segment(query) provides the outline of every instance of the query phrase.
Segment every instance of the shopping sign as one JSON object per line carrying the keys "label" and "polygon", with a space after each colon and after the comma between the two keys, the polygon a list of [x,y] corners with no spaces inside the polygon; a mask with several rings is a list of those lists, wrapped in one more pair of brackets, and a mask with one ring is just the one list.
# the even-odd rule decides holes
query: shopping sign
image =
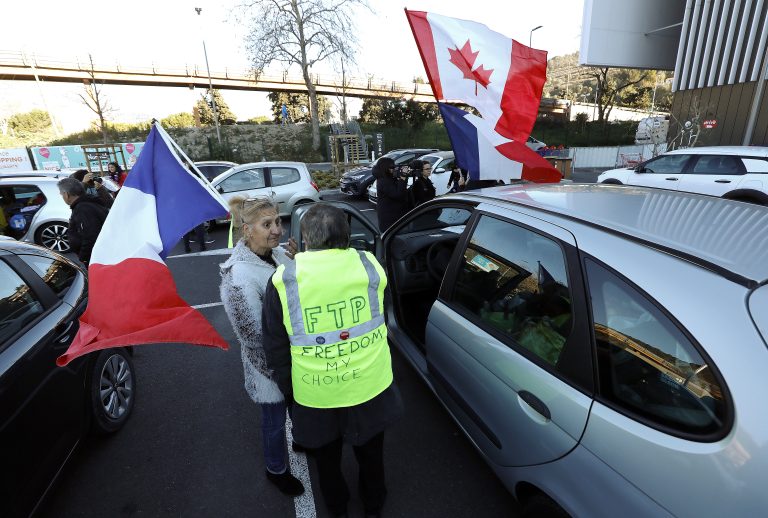
{"label": "shopping sign", "polygon": [[703,120],[702,126],[707,129],[712,129],[716,127],[717,125],[717,121],[718,120],[714,119]]}

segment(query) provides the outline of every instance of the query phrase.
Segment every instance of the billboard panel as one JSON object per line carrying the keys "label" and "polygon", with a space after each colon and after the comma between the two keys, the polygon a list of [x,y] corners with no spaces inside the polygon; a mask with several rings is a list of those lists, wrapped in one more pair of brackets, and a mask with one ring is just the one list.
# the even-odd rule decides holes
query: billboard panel
{"label": "billboard panel", "polygon": [[29,171],[33,169],[32,163],[27,152],[26,148],[10,148],[8,149],[0,149],[0,173],[22,171]]}
{"label": "billboard panel", "polygon": [[582,65],[668,70],[674,70],[681,30],[686,4],[686,0],[585,0],[584,4],[581,45],[579,58]]}

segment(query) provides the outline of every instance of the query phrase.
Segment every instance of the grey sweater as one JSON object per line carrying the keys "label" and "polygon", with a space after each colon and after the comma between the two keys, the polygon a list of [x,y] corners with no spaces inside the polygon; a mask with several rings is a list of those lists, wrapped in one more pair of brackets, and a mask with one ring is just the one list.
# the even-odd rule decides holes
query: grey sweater
{"label": "grey sweater", "polygon": [[[267,367],[263,348],[262,325],[262,303],[266,285],[275,270],[273,266],[259,258],[241,239],[236,245],[230,258],[220,266],[221,277],[220,294],[226,312],[241,346],[241,356],[244,370],[245,388],[251,399],[257,403],[274,403],[283,401],[283,395],[274,380],[272,371]],[[284,249],[278,247],[272,250],[272,257],[278,265],[291,261],[286,254]]]}

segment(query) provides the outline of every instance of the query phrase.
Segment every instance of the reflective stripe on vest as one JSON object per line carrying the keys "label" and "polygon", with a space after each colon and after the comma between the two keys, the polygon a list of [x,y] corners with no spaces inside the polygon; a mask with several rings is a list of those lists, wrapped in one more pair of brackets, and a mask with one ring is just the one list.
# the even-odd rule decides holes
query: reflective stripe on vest
{"label": "reflective stripe on vest", "polygon": [[279,267],[272,279],[283,306],[283,321],[291,342],[292,378],[295,400],[305,406],[320,408],[333,408],[357,405],[374,398],[392,383],[391,361],[383,312],[383,294],[386,283],[381,267],[373,263],[369,254],[350,249],[345,250],[336,249],[298,253],[295,261]]}

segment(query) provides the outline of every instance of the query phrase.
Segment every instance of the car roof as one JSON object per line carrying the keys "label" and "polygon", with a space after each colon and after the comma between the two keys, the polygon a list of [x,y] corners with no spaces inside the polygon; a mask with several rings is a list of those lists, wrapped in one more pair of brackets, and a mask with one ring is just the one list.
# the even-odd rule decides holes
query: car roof
{"label": "car roof", "polygon": [[237,163],[229,161],[198,161],[194,162],[194,164],[199,166],[201,165],[205,166],[210,165],[214,166],[217,165],[224,165],[232,167],[238,165]]}
{"label": "car roof", "polygon": [[0,183],[3,184],[25,182],[25,183],[44,184],[55,184],[60,180],[68,177],[68,175],[56,176],[34,175],[0,175]]}
{"label": "car roof", "polygon": [[758,146],[709,146],[705,147],[701,147],[687,148],[671,151],[665,154],[707,154],[730,155],[752,156],[763,157],[768,157],[768,147]]}
{"label": "car roof", "polygon": [[745,286],[752,288],[768,280],[768,247],[764,246],[768,238],[768,207],[702,195],[644,187],[564,183],[560,184],[531,184],[502,186],[474,191],[466,191],[461,195],[494,203],[503,202],[535,208],[618,234],[645,245],[693,262]]}
{"label": "car roof", "polygon": [[263,162],[254,162],[241,164],[236,166],[237,169],[249,168],[254,167],[264,167],[287,166],[298,166],[307,165],[303,162],[291,161],[265,161]]}
{"label": "car roof", "polygon": [[452,151],[438,151],[440,152],[435,152],[427,154],[422,156],[421,159],[425,159],[427,157],[438,157],[442,159],[443,158],[453,158],[454,156],[454,152]]}

